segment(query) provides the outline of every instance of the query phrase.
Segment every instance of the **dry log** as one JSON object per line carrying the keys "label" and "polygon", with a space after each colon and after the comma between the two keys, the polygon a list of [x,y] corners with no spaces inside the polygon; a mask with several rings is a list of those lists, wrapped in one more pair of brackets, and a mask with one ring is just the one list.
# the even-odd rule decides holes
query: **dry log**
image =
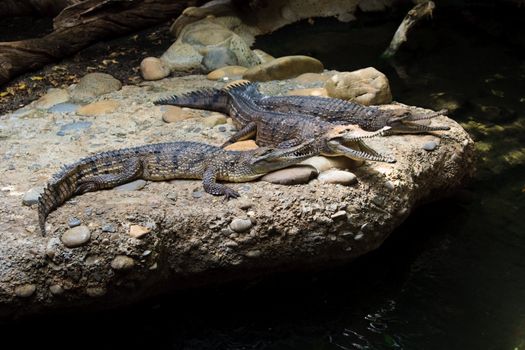
{"label": "dry log", "polygon": [[0,0],[0,18],[12,16],[27,16],[36,15],[55,16],[68,6],[81,2],[83,0]]}
{"label": "dry log", "polygon": [[401,45],[402,44],[407,41],[407,34],[410,29],[421,19],[427,16],[431,16],[435,6],[434,2],[430,1],[418,4],[409,11],[396,31],[390,44],[388,48],[383,52],[382,57],[386,58],[390,58],[394,56]]}
{"label": "dry log", "polygon": [[178,15],[188,6],[199,5],[199,0],[87,0],[67,7],[54,20],[55,31],[43,37],[19,41],[0,43],[0,85],[4,84],[17,75],[25,71],[38,68],[72,54],[99,40],[121,35],[171,19]]}

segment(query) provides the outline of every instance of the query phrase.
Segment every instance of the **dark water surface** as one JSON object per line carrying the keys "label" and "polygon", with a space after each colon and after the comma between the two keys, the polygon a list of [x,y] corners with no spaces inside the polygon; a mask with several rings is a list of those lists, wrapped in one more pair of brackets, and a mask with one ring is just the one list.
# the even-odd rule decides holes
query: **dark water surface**
{"label": "dark water surface", "polygon": [[446,107],[452,110],[450,115],[464,126],[476,140],[480,155],[477,178],[455,196],[420,208],[376,251],[346,266],[319,272],[281,275],[248,284],[237,284],[210,290],[182,293],[149,301],[141,305],[110,312],[45,318],[0,327],[0,346],[11,340],[33,347],[47,345],[57,348],[120,348],[326,350],[333,349],[525,349],[525,99],[524,10],[501,12],[489,5],[465,9],[438,7],[432,20],[419,24],[393,64],[378,59],[404,14],[397,13],[386,19],[369,15],[347,25],[331,20],[317,20],[315,26],[302,23],[280,30],[269,37],[258,39],[257,46],[274,55],[308,54],[320,59],[328,69],[351,70],[374,66],[389,76],[394,98],[398,101],[437,109]]}

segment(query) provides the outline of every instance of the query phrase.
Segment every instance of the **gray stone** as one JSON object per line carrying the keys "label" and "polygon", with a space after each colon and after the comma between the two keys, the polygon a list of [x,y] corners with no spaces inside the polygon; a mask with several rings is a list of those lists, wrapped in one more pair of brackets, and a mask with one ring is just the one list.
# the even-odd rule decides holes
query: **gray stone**
{"label": "gray stone", "polygon": [[72,89],[71,94],[72,100],[76,102],[90,102],[96,97],[112,92],[120,90],[122,86],[121,82],[109,74],[96,72],[94,73],[89,73],[82,77],[77,85]]}
{"label": "gray stone", "polygon": [[77,121],[79,122],[74,122],[66,124],[61,126],[60,130],[57,133],[58,136],[64,136],[71,133],[84,131],[83,130],[91,127],[92,123],[93,122],[83,121]]}
{"label": "gray stone", "polygon": [[287,185],[304,184],[306,183],[317,175],[317,172],[315,168],[308,166],[296,166],[287,168],[275,171],[265,175],[260,180],[264,181],[277,184]]}
{"label": "gray stone", "polygon": [[335,184],[350,185],[357,182],[357,177],[352,173],[347,171],[332,169],[326,171],[319,174],[318,179],[321,183],[330,183]]}
{"label": "gray stone", "polygon": [[144,188],[147,182],[145,180],[140,179],[113,188],[117,191],[136,191],[140,190]]}
{"label": "gray stone", "polygon": [[426,142],[423,146],[423,149],[426,151],[432,151],[436,149],[438,145],[435,141],[428,141],[430,142]]}
{"label": "gray stone", "polygon": [[230,50],[224,47],[215,47],[217,48],[212,48],[208,50],[208,51],[204,56],[202,63],[208,70],[213,70],[227,66],[237,65],[238,63],[236,55]]}
{"label": "gray stone", "polygon": [[170,46],[166,52],[159,59],[164,62],[170,69],[172,71],[188,71],[197,69],[201,68],[201,64],[203,57],[199,52],[194,49],[191,45],[183,43],[176,42]]}
{"label": "gray stone", "polygon": [[24,285],[17,286],[14,291],[16,296],[20,297],[25,298],[32,296],[36,290],[36,285],[32,284],[22,284]]}
{"label": "gray stone", "polygon": [[80,105],[72,103],[60,103],[51,107],[51,108],[47,110],[52,113],[74,113],[79,107],[80,109]]}
{"label": "gray stone", "polygon": [[115,270],[127,270],[132,269],[135,264],[135,260],[125,255],[118,255],[112,260],[111,264],[111,268]]}
{"label": "gray stone", "polygon": [[81,225],[68,230],[62,235],[61,240],[64,245],[69,248],[73,248],[78,247],[83,245],[89,241],[91,236],[91,233],[88,227],[84,225]]}
{"label": "gray stone", "polygon": [[196,199],[203,197],[205,193],[202,191],[197,190],[192,192],[192,197]]}
{"label": "gray stone", "polygon": [[21,202],[25,205],[30,206],[36,204],[37,204],[41,194],[43,193],[44,189],[43,187],[34,187],[30,189],[24,194],[24,196]]}
{"label": "gray stone", "polygon": [[71,228],[75,227],[80,225],[81,223],[80,219],[76,218],[77,217],[73,217],[68,220],[68,226]]}
{"label": "gray stone", "polygon": [[115,233],[116,231],[116,229],[114,225],[110,223],[105,223],[107,224],[103,224],[102,229],[101,227],[102,232]]}
{"label": "gray stone", "polygon": [[251,228],[253,224],[252,224],[251,220],[248,219],[234,218],[230,224],[230,228],[234,231],[238,233],[246,232],[247,231]]}

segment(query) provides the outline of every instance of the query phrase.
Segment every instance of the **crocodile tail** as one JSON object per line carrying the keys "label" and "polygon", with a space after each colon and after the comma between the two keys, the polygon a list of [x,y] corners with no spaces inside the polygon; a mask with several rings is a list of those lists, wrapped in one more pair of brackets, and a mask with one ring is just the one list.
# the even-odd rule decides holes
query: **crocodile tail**
{"label": "crocodile tail", "polygon": [[77,186],[80,174],[80,163],[76,163],[70,166],[63,167],[61,171],[54,176],[53,180],[48,183],[40,197],[38,203],[39,224],[42,235],[46,235],[45,226],[45,221],[49,213],[54,210],[74,195],[77,189]]}
{"label": "crocodile tail", "polygon": [[221,112],[226,114],[228,111],[229,96],[226,91],[219,89],[204,89],[190,92],[180,95],[174,95],[154,101],[154,105],[173,105],[183,107],[187,107]]}

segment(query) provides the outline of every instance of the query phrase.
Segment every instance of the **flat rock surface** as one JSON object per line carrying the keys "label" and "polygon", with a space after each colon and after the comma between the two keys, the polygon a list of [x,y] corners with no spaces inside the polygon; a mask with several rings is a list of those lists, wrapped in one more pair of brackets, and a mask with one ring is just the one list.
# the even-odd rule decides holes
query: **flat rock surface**
{"label": "flat rock surface", "polygon": [[[75,197],[49,215],[47,237],[39,235],[37,208],[21,204],[28,189],[44,185],[60,167],[93,153],[112,149],[173,140],[194,140],[220,145],[234,132],[231,128],[209,127],[202,122],[211,112],[199,111],[195,114],[201,117],[165,124],[162,109],[151,102],[172,93],[181,93],[203,87],[220,87],[221,83],[210,81],[204,76],[188,76],[145,83],[140,86],[128,86],[95,99],[112,99],[120,102],[119,110],[109,116],[86,117],[70,112],[57,113],[39,110],[33,105],[26,106],[23,113],[12,113],[0,117],[0,128],[5,136],[0,144],[1,163],[0,198],[0,315],[22,314],[61,308],[104,308],[137,301],[153,294],[244,277],[254,277],[261,273],[349,261],[378,247],[419,203],[435,199],[457,188],[472,173],[474,156],[473,142],[457,123],[443,116],[437,117],[433,123],[450,126],[450,131],[440,133],[439,146],[429,153],[421,146],[430,139],[415,135],[393,136],[366,142],[378,151],[390,154],[398,160],[393,164],[366,162],[360,167],[348,170],[356,175],[358,183],[348,186],[325,184],[315,180],[303,185],[287,186],[260,181],[230,185],[241,194],[240,200],[227,201],[204,193],[200,180],[180,180],[150,183],[140,191],[99,191]],[[79,247],[67,248],[61,240],[73,216],[89,229],[90,239]],[[262,91],[282,91],[303,87],[288,81],[263,83]],[[134,237],[130,232],[134,224],[148,229],[148,233]],[[236,219],[247,227],[234,231],[231,224]]]}

